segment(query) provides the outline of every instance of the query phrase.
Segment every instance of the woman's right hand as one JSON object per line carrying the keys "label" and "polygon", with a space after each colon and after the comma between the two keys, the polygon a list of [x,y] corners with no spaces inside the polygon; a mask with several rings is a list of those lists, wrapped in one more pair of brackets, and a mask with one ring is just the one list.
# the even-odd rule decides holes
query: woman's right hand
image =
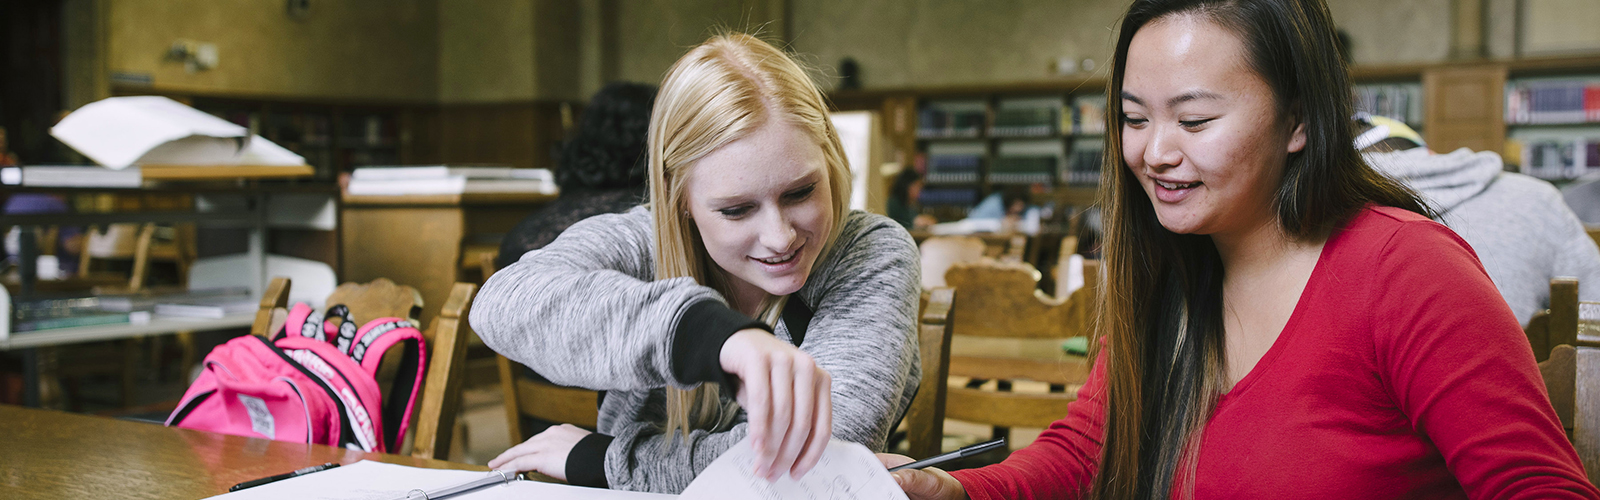
{"label": "woman's right hand", "polygon": [[[941,469],[929,467],[922,469],[910,469],[893,472],[891,476],[911,500],[968,500],[969,498],[961,484],[952,476]],[[914,461],[910,457],[895,454],[879,453],[877,457],[886,468],[892,468]]]}
{"label": "woman's right hand", "polygon": [[736,333],[725,342],[719,354],[722,370],[739,378],[737,401],[746,412],[750,439],[758,456],[754,469],[756,474],[773,481],[786,473],[797,480],[817,464],[831,437],[831,378],[807,353],[761,329],[746,329]]}

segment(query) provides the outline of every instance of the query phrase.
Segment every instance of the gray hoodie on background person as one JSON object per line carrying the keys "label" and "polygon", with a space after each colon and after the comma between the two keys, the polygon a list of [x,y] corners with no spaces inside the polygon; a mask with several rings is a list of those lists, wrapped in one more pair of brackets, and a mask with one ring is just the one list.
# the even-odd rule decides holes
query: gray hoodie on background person
{"label": "gray hoodie on background person", "polygon": [[[720,347],[736,330],[753,327],[766,329],[810,355],[832,377],[833,437],[883,452],[887,437],[914,397],[921,376],[916,321],[921,282],[918,249],[907,231],[889,218],[854,210],[845,217],[832,250],[819,257],[802,289],[790,295],[778,325],[764,325],[731,309],[717,292],[688,278],[655,279],[653,221],[647,208],[637,207],[626,213],[595,216],[574,224],[547,246],[530,252],[489,279],[475,299],[469,323],[490,348],[560,384],[607,391],[599,409],[597,432],[582,439],[571,451],[566,462],[567,481],[580,485],[677,494],[717,457],[746,437],[747,425],[719,362]],[[665,387],[689,388],[704,382],[724,382],[722,418],[710,429],[694,429],[684,441],[665,431]]]}
{"label": "gray hoodie on background person", "polygon": [[1520,323],[1525,325],[1535,312],[1549,307],[1549,280],[1556,277],[1578,278],[1580,301],[1600,301],[1600,247],[1588,236],[1580,220],[1565,203],[1560,192],[1550,183],[1530,176],[1504,171],[1501,157],[1493,152],[1473,152],[1464,148],[1449,153],[1435,154],[1424,147],[1398,151],[1367,153],[1363,155],[1374,168],[1418,191],[1440,215],[1440,222],[1459,234],[1471,247]]}

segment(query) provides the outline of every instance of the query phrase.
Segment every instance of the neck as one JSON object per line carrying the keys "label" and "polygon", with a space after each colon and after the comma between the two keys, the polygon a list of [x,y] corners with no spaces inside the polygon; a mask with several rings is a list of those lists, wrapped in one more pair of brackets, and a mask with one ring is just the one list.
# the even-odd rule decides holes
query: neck
{"label": "neck", "polygon": [[1232,281],[1236,278],[1246,278],[1268,272],[1278,267],[1284,259],[1290,257],[1306,247],[1307,243],[1298,241],[1283,232],[1282,228],[1275,218],[1263,218],[1260,222],[1231,232],[1212,234],[1212,240],[1216,246],[1226,274],[1225,280]]}

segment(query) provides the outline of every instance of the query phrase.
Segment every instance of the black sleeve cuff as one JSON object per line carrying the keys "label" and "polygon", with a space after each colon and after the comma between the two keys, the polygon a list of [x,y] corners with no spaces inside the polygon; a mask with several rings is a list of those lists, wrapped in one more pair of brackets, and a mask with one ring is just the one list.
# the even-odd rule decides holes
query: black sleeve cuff
{"label": "black sleeve cuff", "polygon": [[590,433],[578,442],[569,453],[565,466],[566,475],[568,484],[578,486],[601,488],[608,488],[608,482],[605,472],[605,460],[606,452],[614,437],[599,433]]}
{"label": "black sleeve cuff", "polygon": [[679,383],[686,385],[713,382],[729,387],[732,380],[720,367],[720,350],[729,337],[740,330],[754,328],[772,332],[771,327],[734,310],[715,300],[704,300],[690,305],[683,315],[676,329],[671,355],[672,374]]}

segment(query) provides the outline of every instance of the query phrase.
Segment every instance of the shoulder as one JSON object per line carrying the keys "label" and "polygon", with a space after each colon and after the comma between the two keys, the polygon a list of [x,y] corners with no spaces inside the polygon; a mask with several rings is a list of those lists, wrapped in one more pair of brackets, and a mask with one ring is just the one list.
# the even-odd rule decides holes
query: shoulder
{"label": "shoulder", "polygon": [[1374,266],[1383,269],[1423,272],[1427,269],[1470,267],[1483,272],[1476,254],[1468,243],[1451,229],[1422,215],[1399,208],[1384,206],[1369,206],[1358,213],[1330,238],[1327,244],[1330,256],[1337,261],[1341,260],[1353,267],[1373,270]]}
{"label": "shoulder", "polygon": [[882,253],[892,253],[909,251],[915,255],[916,244],[909,234],[900,224],[885,216],[853,209],[844,219],[834,247],[834,256],[838,257],[865,252]]}
{"label": "shoulder", "polygon": [[1499,175],[1486,193],[1494,193],[1502,205],[1508,209],[1529,210],[1545,210],[1551,207],[1559,207],[1568,212],[1561,191],[1549,182],[1527,175],[1511,172],[1504,172]]}
{"label": "shoulder", "polygon": [[647,237],[652,231],[652,218],[648,206],[640,205],[621,213],[606,213],[589,217],[572,225],[571,230],[609,232],[615,232],[619,231],[632,233],[643,232]]}

